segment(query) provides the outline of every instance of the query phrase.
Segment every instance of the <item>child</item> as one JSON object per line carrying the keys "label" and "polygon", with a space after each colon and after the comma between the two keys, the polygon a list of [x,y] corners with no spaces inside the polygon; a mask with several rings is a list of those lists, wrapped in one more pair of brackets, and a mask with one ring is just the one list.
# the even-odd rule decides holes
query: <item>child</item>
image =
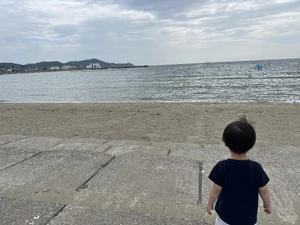
{"label": "child", "polygon": [[211,215],[215,201],[217,200],[215,210],[218,213],[215,225],[255,225],[257,221],[258,203],[258,194],[260,195],[263,201],[264,210],[267,214],[271,214],[271,206],[270,197],[267,185],[269,179],[260,164],[247,158],[247,152],[254,146],[256,139],[255,129],[248,123],[245,117],[241,117],[239,121],[236,121],[228,125],[223,132],[223,140],[225,144],[231,151],[231,156],[229,159],[218,162],[212,170],[209,176],[213,183],[206,208],[208,214]]}

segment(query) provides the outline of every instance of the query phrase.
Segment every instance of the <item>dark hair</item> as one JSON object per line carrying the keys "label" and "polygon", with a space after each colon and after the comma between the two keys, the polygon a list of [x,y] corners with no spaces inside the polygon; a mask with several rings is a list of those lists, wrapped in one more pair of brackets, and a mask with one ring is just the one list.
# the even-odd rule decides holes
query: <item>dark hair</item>
{"label": "dark hair", "polygon": [[248,152],[254,145],[256,140],[256,134],[254,128],[247,121],[246,117],[242,116],[239,121],[235,121],[235,122],[229,124],[225,129],[223,133],[223,141],[225,144],[232,152],[240,154]]}

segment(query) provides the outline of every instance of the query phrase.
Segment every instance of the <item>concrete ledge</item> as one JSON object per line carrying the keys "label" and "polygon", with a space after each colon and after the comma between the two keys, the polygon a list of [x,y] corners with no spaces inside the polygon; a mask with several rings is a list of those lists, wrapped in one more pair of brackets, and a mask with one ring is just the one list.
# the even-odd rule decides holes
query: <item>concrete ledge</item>
{"label": "concrete ledge", "polygon": [[0,135],[0,146],[13,142],[23,139],[27,138],[26,137],[21,135]]}
{"label": "concrete ledge", "polygon": [[26,150],[33,150],[46,151],[55,146],[62,141],[63,141],[63,139],[50,137],[27,137],[29,138],[22,139],[18,141],[13,142],[0,146],[0,149],[5,149]]}
{"label": "concrete ledge", "polygon": [[107,153],[112,154],[118,156],[124,155],[130,153],[136,153],[141,154],[139,153],[166,156],[168,155],[168,147],[166,146],[150,143],[139,141],[118,140],[111,140],[106,142],[106,146],[107,145],[111,147],[107,150]]}
{"label": "concrete ledge", "polygon": [[108,148],[107,145],[103,144],[106,141],[102,139],[81,139],[73,138],[71,139],[66,139],[60,142],[58,145],[51,149],[49,150],[70,150],[75,151],[73,150],[84,151],[93,151],[102,152],[106,150]]}
{"label": "concrete ledge", "polygon": [[[207,177],[213,166],[219,161],[229,156],[229,151],[224,146],[219,144],[203,145],[187,143],[176,143],[172,142],[152,143],[142,141],[89,139],[67,139],[40,137],[8,136],[0,136],[0,196],[32,200],[43,200],[50,202],[101,208],[107,210],[122,210],[126,215],[124,221],[133,212],[143,215],[152,215],[201,221],[205,213],[205,206],[211,185],[211,181]],[[261,163],[270,177],[269,189],[270,188],[273,207],[273,214],[267,217],[259,206],[259,224],[299,224],[300,206],[299,182],[300,178],[300,147],[290,146],[257,146],[249,152],[249,157]],[[207,221],[213,222],[213,217],[209,217]]]}

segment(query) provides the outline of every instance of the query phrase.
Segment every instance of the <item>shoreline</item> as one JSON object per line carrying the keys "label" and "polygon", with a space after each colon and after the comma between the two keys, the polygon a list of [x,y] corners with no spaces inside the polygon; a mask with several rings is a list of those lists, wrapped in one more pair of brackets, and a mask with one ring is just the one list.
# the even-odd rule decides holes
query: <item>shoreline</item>
{"label": "shoreline", "polygon": [[0,76],[2,75],[6,75],[23,74],[38,73],[55,72],[72,72],[93,71],[98,71],[112,69],[128,69],[143,68],[147,68],[151,66],[147,65],[141,65],[143,66],[119,67],[108,67],[98,68],[90,69],[86,68],[80,69],[70,69],[52,70],[44,70],[30,71],[26,71],[8,72],[0,72]]}
{"label": "shoreline", "polygon": [[247,119],[254,124],[257,134],[257,145],[300,146],[300,104],[284,103],[184,103],[135,102],[131,103],[120,102],[118,103],[0,103],[0,110],[0,135],[48,136],[70,138],[94,138],[132,140],[138,140],[150,142],[182,142],[202,144],[222,144],[221,136],[224,128],[231,122],[238,119],[242,115],[246,115]]}
{"label": "shoreline", "polygon": [[300,105],[300,102],[295,102],[297,101],[291,102],[277,102],[279,101],[273,102],[216,102],[186,101],[111,101],[91,102],[11,102],[4,100],[0,100],[0,105],[3,104],[51,104],[101,104],[144,104],[142,103],[151,104],[197,104],[206,105],[204,104],[210,105],[214,105],[218,104],[222,105],[227,104],[245,104],[250,105],[248,104],[257,105]]}

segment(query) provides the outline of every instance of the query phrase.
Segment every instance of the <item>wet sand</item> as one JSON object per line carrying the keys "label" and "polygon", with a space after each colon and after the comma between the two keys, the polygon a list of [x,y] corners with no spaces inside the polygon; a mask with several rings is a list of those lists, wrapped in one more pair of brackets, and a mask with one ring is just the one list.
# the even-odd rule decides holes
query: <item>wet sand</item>
{"label": "wet sand", "polygon": [[281,145],[300,146],[300,104],[260,104],[248,103],[240,104],[182,103],[119,103],[45,104],[14,104],[0,103],[0,135],[47,136],[69,138],[73,137],[115,139],[120,140],[140,140],[152,142],[162,142],[166,141],[183,142],[203,144],[218,144],[222,143],[221,138],[224,127],[229,123],[237,119],[242,115],[246,115],[249,121],[253,123],[257,133],[257,145]]}

